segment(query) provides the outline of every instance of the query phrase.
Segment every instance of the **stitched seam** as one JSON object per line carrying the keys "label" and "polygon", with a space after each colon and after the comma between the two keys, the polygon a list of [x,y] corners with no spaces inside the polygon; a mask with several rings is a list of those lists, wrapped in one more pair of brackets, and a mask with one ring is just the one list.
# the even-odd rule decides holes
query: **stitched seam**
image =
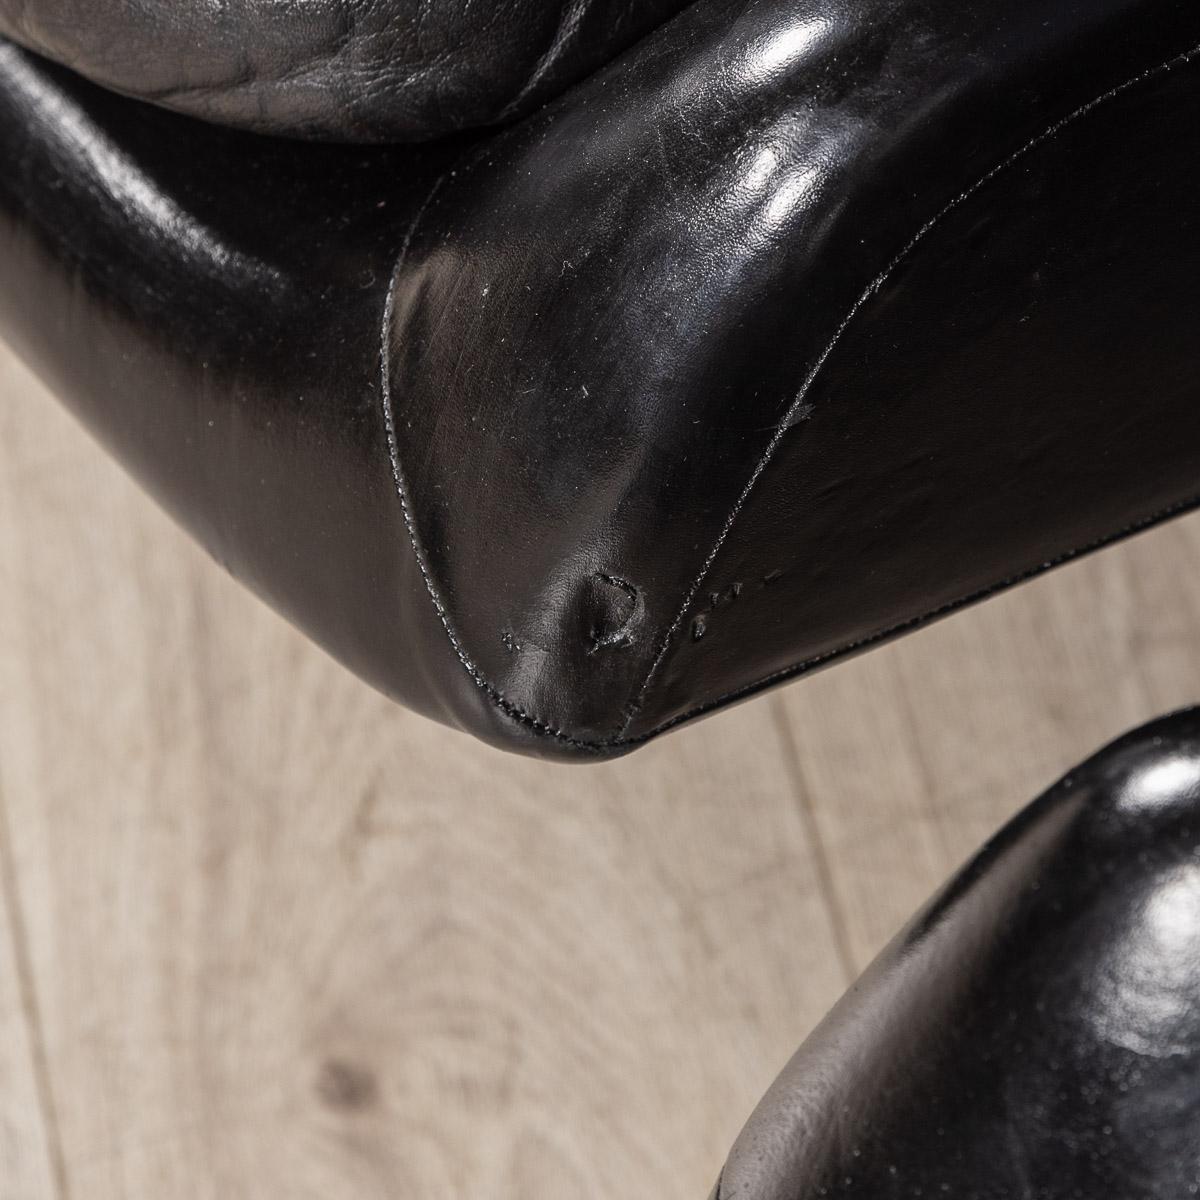
{"label": "stitched seam", "polygon": [[401,462],[391,389],[391,354],[390,339],[396,288],[418,225],[444,184],[446,176],[442,175],[436,182],[418,211],[406,234],[390,277],[382,321],[380,343],[380,359],[383,415],[392,475],[407,533],[423,583],[456,656],[470,677],[495,705],[513,719],[535,730],[583,749],[598,749],[600,744],[577,739],[527,713],[512,703],[487,680],[463,647],[435,584],[427,558],[418,537],[410,505],[408,484]]}
{"label": "stitched seam", "polygon": [[686,616],[744,506],[806,398],[817,376],[858,312],[880,289],[899,265],[937,225],[962,204],[1030,151],[1050,140],[1066,127],[1127,90],[1161,73],[1187,62],[1200,51],[1199,44],[1157,66],[1142,72],[1063,117],[1003,160],[945,206],[922,226],[860,295],[836,329],[833,337],[817,359],[792,403],[786,411],[743,490],[737,499],[701,569],[688,590],[679,611],[666,632],[659,650],[645,678],[626,710],[628,715],[620,731],[623,736],[643,706],[646,694],[669,649],[675,634]]}
{"label": "stitched seam", "polygon": [[640,735],[625,736],[640,710],[677,632],[743,508],[824,365],[858,312],[879,290],[905,258],[954,210],[1035,148],[1048,142],[1066,127],[1135,86],[1186,63],[1200,53],[1200,44],[1136,75],[1074,110],[1008,156],[929,219],[860,294],[811,368],[793,402],[785,412],[685,596],[646,675],[626,710],[628,715],[617,734],[603,739],[580,739],[520,708],[489,682],[464,649],[438,591],[412,516],[407,480],[401,462],[392,400],[390,336],[397,285],[418,225],[445,182],[446,174],[438,179],[418,211],[403,240],[390,280],[383,314],[380,343],[383,413],[391,470],[409,540],[427,593],[457,658],[472,680],[497,708],[518,723],[573,747],[594,752],[639,745],[675,726],[730,701],[880,641],[989,596],[1016,583],[1200,503],[1200,496],[1170,506],[1117,532],[1071,550],[992,585],[777,672],[679,715]]}

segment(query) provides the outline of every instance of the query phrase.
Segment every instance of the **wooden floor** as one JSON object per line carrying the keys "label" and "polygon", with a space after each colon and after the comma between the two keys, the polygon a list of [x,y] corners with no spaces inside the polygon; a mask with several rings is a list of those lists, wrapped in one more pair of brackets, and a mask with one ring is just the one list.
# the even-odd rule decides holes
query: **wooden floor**
{"label": "wooden floor", "polygon": [[11,357],[0,351],[0,1200],[355,1200],[704,1198],[734,1133],[779,1067],[849,980],[937,884],[1005,818],[1076,760],[1128,726],[1200,696],[1200,521],[1184,519],[895,644],[676,734],[615,765],[562,769],[503,756],[392,707],[322,655],[224,576],[137,491]]}

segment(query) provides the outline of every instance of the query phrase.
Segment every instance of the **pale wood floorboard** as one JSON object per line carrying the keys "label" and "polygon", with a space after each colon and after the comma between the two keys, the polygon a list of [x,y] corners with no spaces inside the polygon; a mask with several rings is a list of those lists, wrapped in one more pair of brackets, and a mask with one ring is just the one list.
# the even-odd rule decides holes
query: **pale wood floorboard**
{"label": "pale wood floorboard", "polygon": [[[15,765],[8,760],[6,738],[0,733],[0,1200],[67,1200],[64,1165],[57,1137],[57,1129],[22,904],[17,882],[7,803],[17,788]],[[4,350],[0,345],[0,593],[8,591],[9,582],[5,568],[11,557],[13,523],[6,519],[4,478],[6,463],[4,406],[14,374]],[[19,641],[10,606],[0,599],[0,691],[7,691],[16,681],[10,670],[26,656],[12,651]]]}
{"label": "pale wood floorboard", "polygon": [[137,491],[11,357],[0,351],[0,782],[7,820],[5,854],[28,976],[24,990],[1,937],[0,1030],[0,1137],[12,1127],[28,1171],[13,1198],[55,1197],[55,1156],[68,1194],[93,1200],[370,1200],[379,1197],[702,1199],[736,1130],[777,1069],[858,969],[983,837],[1075,760],[1137,721],[1193,698],[1200,602],[1188,585],[1200,562],[1200,523],[1187,519],[1066,569],[901,642],[665,739],[624,761],[595,768],[558,768],[506,757],[396,709],[342,671],[223,575]]}
{"label": "pale wood floorboard", "polygon": [[[44,1197],[65,1198],[63,1166],[54,1137],[53,1101],[47,1090],[48,1078],[41,1050],[36,1001],[31,990],[31,974],[22,951],[20,919],[11,862],[5,854],[4,823],[0,813],[0,1200],[26,1200]],[[0,806],[3,802],[3,782],[0,776]]]}

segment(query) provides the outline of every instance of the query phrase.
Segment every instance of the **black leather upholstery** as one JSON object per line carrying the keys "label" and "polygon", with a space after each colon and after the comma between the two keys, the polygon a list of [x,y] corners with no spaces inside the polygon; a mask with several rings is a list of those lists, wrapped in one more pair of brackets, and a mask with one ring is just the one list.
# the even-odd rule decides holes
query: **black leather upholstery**
{"label": "black leather upholstery", "polygon": [[303,0],[302,4],[283,0],[0,0],[0,34],[74,69],[109,88],[211,121],[283,135],[369,142],[418,140],[517,117],[587,74],[684,5],[687,0]]}
{"label": "black leather upholstery", "polygon": [[947,1196],[973,1200],[1185,1200],[1200,1190],[1200,710],[1154,722],[1112,745],[1070,774],[1017,818],[966,867],[877,960],[793,1058],[742,1132],[721,1177],[719,1200],[810,1200],[848,1196],[887,1200]]}
{"label": "black leather upholstery", "polygon": [[419,710],[517,750],[564,757],[619,753],[684,720],[906,629],[1106,540],[1193,505],[1200,490],[1200,226],[1193,214],[1200,173],[1200,8],[1190,0],[1020,0],[985,8],[942,0],[697,0],[617,59],[512,128],[411,147],[356,148],[292,143],[221,130],[102,92],[10,45],[0,50],[0,327],[77,411],[220,560],[370,682]]}

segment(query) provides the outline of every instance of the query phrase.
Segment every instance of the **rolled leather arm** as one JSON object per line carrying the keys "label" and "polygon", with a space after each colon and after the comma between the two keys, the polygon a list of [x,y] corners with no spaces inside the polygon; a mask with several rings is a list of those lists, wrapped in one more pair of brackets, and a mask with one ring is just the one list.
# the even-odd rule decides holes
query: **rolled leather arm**
{"label": "rolled leather arm", "polygon": [[1170,0],[1019,0],[983,17],[969,5],[888,0],[842,5],[700,0],[600,73],[508,131],[415,149],[306,146],[223,132],[105,94],[9,46],[0,55],[0,315],[5,331],[85,420],[216,557],[360,674],[405,703],[514,749],[573,758],[620,753],[685,720],[931,619],[1054,563],[1194,504],[1200,480],[1200,227],[1192,215],[1200,170],[1200,9]]}

